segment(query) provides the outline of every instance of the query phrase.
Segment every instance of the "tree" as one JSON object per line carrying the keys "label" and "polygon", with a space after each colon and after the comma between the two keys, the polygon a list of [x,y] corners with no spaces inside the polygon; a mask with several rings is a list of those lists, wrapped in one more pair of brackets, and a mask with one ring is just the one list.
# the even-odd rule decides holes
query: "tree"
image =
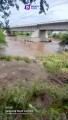
{"label": "tree", "polygon": [[40,9],[39,13],[40,13],[44,12],[45,14],[44,3],[47,8],[48,11],[49,5],[46,1],[47,0],[40,0]]}
{"label": "tree", "polygon": [[[11,14],[10,7],[12,7],[16,6],[17,9],[19,9],[19,6],[17,4],[17,0],[0,0],[0,11],[1,15],[0,15],[4,20],[6,29],[7,28],[9,28],[9,22],[8,18],[10,15]],[[0,27],[3,27],[4,26],[2,22],[0,22]]]}
{"label": "tree", "polygon": [[[9,28],[9,22],[8,18],[11,14],[10,8],[12,7],[16,7],[17,10],[19,10],[19,5],[17,4],[17,0],[0,0],[0,11],[1,15],[0,15],[4,20],[5,24],[5,28]],[[47,0],[40,0],[40,9],[39,13],[40,13],[44,12],[45,14],[44,4],[47,8],[48,11],[49,6],[47,2],[45,1]],[[24,4],[33,4],[31,3],[36,1],[37,0],[18,0],[20,1]],[[0,27],[4,27],[3,23],[2,22],[1,20],[0,22]]]}

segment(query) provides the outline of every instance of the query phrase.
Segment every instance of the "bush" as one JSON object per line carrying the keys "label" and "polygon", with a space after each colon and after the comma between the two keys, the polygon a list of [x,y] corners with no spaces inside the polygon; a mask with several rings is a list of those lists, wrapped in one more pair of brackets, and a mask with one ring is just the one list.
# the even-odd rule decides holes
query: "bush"
{"label": "bush", "polygon": [[53,35],[52,33],[52,37],[56,39],[62,39],[63,35],[63,33],[57,33],[59,34],[54,33]]}
{"label": "bush", "polygon": [[31,35],[29,34],[31,33],[26,33],[27,36]]}
{"label": "bush", "polygon": [[51,72],[52,73],[53,72],[54,73],[58,71],[58,72],[61,71],[66,71],[67,70],[68,72],[68,53],[66,52],[61,53],[63,54],[50,55],[52,56],[44,57],[39,57],[38,59],[42,60],[44,67],[45,68],[47,72]]}
{"label": "bush", "polygon": [[[33,110],[34,114],[33,114],[35,118],[36,117],[42,116],[43,118],[43,111],[45,116],[46,115],[46,111],[49,113],[50,113],[51,117],[53,117],[57,116],[57,118],[60,114],[61,113],[66,113],[68,106],[68,92],[67,94],[68,90],[68,85],[67,87],[63,87],[63,88],[57,86],[51,85],[47,83],[47,84],[43,82],[42,84],[38,83],[37,82],[39,81],[36,81],[36,83],[29,86],[27,84],[27,87],[24,87],[20,86],[16,87],[13,89],[8,91],[8,90],[3,91],[5,90],[0,91],[0,110],[3,111],[4,111],[5,107],[10,106],[12,106],[14,110],[15,109],[19,110],[22,109],[30,109],[30,108]],[[53,100],[53,102],[50,107],[46,110],[46,109],[45,107],[39,105],[39,103],[37,103],[33,106],[32,104],[34,100],[34,103],[36,99],[42,96],[44,95],[44,96],[48,95],[48,99],[50,96]],[[29,119],[31,117],[28,117],[28,120],[33,120],[31,119],[33,118]],[[29,115],[29,116],[34,117],[30,115]],[[40,118],[37,119],[41,120]],[[39,102],[41,102],[40,100]]]}
{"label": "bush", "polygon": [[63,34],[60,44],[61,45],[68,45],[68,34]]}
{"label": "bush", "polygon": [[0,29],[0,44],[5,44],[6,43],[4,33],[3,35],[3,30]]}
{"label": "bush", "polygon": [[68,43],[68,34],[66,33],[57,33],[59,34],[54,33],[53,35],[52,33],[52,37],[54,37],[56,39],[60,39],[61,40],[60,45],[67,45]]}

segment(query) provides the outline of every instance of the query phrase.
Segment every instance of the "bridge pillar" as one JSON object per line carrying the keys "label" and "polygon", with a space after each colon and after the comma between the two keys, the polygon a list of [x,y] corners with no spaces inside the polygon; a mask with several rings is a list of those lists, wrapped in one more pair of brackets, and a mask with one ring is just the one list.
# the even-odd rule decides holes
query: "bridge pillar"
{"label": "bridge pillar", "polygon": [[36,30],[32,33],[31,37],[31,41],[48,41],[48,31],[44,30],[38,30],[40,29]]}
{"label": "bridge pillar", "polygon": [[32,34],[31,38],[32,37],[39,37],[39,30],[35,30]]}
{"label": "bridge pillar", "polygon": [[31,41],[39,41],[39,30],[35,30],[32,34],[31,37]]}
{"label": "bridge pillar", "polygon": [[44,30],[40,30],[40,35],[39,33],[40,41],[48,41],[48,31]]}

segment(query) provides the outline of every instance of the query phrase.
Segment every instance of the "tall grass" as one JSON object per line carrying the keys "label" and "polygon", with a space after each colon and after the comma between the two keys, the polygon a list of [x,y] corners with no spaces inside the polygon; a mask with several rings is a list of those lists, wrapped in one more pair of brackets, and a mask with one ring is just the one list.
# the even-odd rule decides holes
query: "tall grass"
{"label": "tall grass", "polygon": [[55,72],[63,71],[67,71],[68,73],[68,53],[67,52],[62,52],[64,53],[60,54],[61,53],[53,55],[46,57],[41,57],[43,56],[37,58],[41,60],[42,60],[44,67],[45,68],[47,72],[49,72],[54,73],[52,72],[56,73]]}
{"label": "tall grass", "polygon": [[[23,119],[24,115],[22,117],[23,120],[26,120],[25,119],[27,116],[28,120],[33,120],[31,119],[35,117],[35,118],[40,120],[44,117],[43,116],[49,113],[52,118],[55,116],[56,117],[60,117],[58,116],[62,113],[65,113],[65,115],[68,108],[68,86],[61,88],[57,86],[51,85],[47,83],[42,83],[42,84],[35,82],[37,83],[34,83],[29,86],[27,84],[27,87],[18,86],[13,89],[8,91],[7,88],[4,92],[4,90],[0,91],[0,109],[3,113],[5,109],[8,106],[12,106],[14,110],[15,109],[20,110],[25,109],[29,109],[33,110],[33,113],[30,115],[25,115],[26,117]],[[35,105],[33,105],[33,101],[34,103],[36,99],[37,101],[37,98],[41,98],[42,95],[46,96],[47,95],[49,99],[50,96],[53,100],[53,102],[49,108],[50,109],[47,109],[42,106],[41,102],[40,100],[37,104],[36,102]],[[46,101],[46,98],[45,99]]]}
{"label": "tall grass", "polygon": [[30,63],[31,61],[28,57],[24,57],[16,56],[11,56],[7,55],[9,56],[0,56],[0,60],[13,61],[11,60],[21,61],[25,61],[26,63]]}
{"label": "tall grass", "polygon": [[[33,113],[25,115],[22,115],[22,116],[21,120],[42,120],[44,116],[46,116],[48,113],[50,117],[50,120],[66,120],[67,118],[68,112],[67,114],[68,108],[68,85],[66,84],[65,83],[63,87],[60,87],[57,85],[52,84],[46,81],[42,82],[35,80],[33,84],[33,81],[28,84],[27,84],[24,86],[21,84],[14,88],[10,90],[9,91],[6,87],[5,91],[4,89],[0,90],[0,111],[3,113],[7,105],[8,106],[12,106],[14,110],[15,109],[29,109],[33,110]],[[44,57],[38,57],[38,59],[42,60],[44,67],[47,71],[48,72],[53,73],[61,71],[65,71],[68,72],[68,53],[66,52],[61,53],[63,54],[50,55],[52,56]],[[6,57],[1,57],[2,60],[11,60],[15,59],[18,60],[22,60],[23,58],[19,57],[15,57],[7,56],[9,57],[4,56]],[[49,101],[50,97],[52,100],[52,102],[50,106],[46,110],[46,106],[43,106],[42,103],[46,101],[48,105],[47,97]],[[15,116],[12,115],[11,118],[11,120],[15,120]],[[9,115],[6,116],[9,117]],[[42,98],[43,95],[43,100]],[[38,103],[37,101],[38,99]]]}
{"label": "tall grass", "polygon": [[0,44],[5,44],[6,43],[4,33],[3,35],[3,30],[0,29]]}

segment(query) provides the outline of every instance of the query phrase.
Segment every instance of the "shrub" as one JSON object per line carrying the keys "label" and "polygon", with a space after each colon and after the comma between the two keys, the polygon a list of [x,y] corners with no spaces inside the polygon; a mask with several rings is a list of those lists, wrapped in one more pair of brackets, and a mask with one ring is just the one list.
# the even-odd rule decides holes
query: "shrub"
{"label": "shrub", "polygon": [[68,34],[63,34],[60,44],[61,45],[68,45]]}
{"label": "shrub", "polygon": [[[59,113],[66,113],[68,106],[68,86],[66,87],[60,88],[62,87],[55,86],[51,84],[51,85],[47,83],[47,84],[43,82],[42,84],[38,83],[37,82],[36,80],[36,84],[31,85],[26,87],[19,86],[14,88],[14,89],[8,91],[7,88],[4,92],[4,90],[0,91],[0,110],[2,111],[6,108],[4,107],[11,106],[14,108],[12,109],[26,109],[24,108],[29,109],[29,108],[33,109],[34,113],[35,113],[34,117],[39,117],[41,115],[43,118],[43,114],[46,115],[46,110],[49,114],[50,112],[51,118],[53,117],[57,117],[61,114]],[[32,102],[33,101],[34,101],[34,103],[37,98],[43,96],[41,95],[46,95],[44,96],[48,95],[48,99],[50,96],[53,100],[53,102],[49,109],[45,110],[47,109],[42,106],[39,106],[39,103],[36,103],[33,107]]]}
{"label": "shrub", "polygon": [[19,60],[24,61],[27,63],[30,63],[31,62],[29,58],[27,57],[14,56],[0,56],[0,60],[4,60],[9,61],[14,60],[21,61]]}
{"label": "shrub", "polygon": [[43,56],[37,58],[40,59],[43,63],[43,65],[46,71],[49,72],[53,73],[54,71],[54,73],[58,71],[59,73],[59,71],[63,71],[67,69],[68,72],[68,53],[66,52],[64,52],[61,54],[52,55],[47,57],[41,57]]}
{"label": "shrub", "polygon": [[29,34],[31,33],[26,33],[27,36],[31,35]]}
{"label": "shrub", "polygon": [[3,30],[0,29],[0,44],[5,44],[6,43],[4,33],[3,35]]}

